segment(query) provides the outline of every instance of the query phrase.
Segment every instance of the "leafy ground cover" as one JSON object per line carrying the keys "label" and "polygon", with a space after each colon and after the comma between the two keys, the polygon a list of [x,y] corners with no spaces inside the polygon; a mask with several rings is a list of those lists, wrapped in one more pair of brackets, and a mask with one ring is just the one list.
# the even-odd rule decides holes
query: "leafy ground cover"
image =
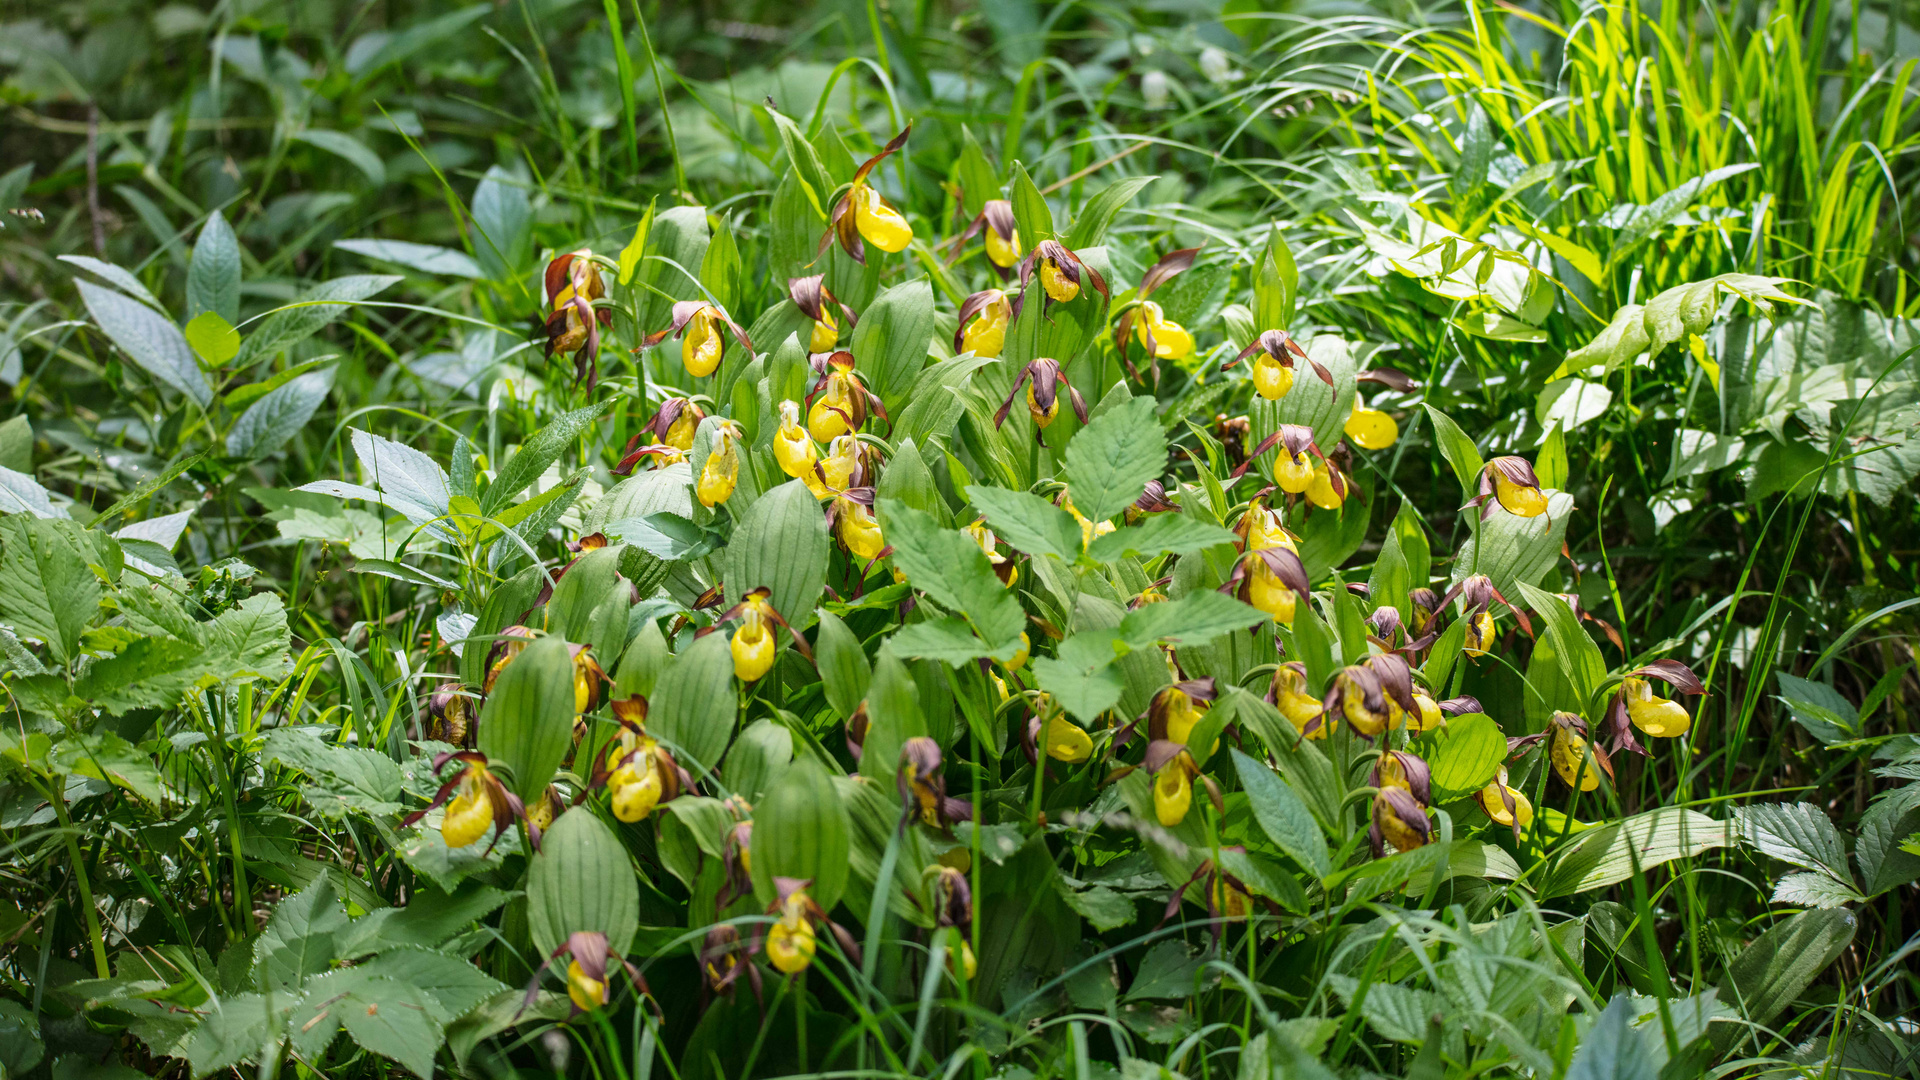
{"label": "leafy ground cover", "polygon": [[1,780],[0,1069],[7,1075],[933,1076],[1911,1076],[1920,826],[1914,476],[1920,476],[1914,32],[1895,7],[1210,7],[595,5],[513,5],[79,6],[6,16],[0,254],[0,666],[9,712]]}

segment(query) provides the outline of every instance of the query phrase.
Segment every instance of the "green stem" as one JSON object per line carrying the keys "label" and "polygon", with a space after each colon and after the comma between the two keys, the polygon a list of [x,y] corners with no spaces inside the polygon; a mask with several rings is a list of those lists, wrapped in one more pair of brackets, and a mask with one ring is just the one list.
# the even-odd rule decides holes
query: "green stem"
{"label": "green stem", "polygon": [[80,896],[80,901],[95,962],[97,977],[105,980],[111,976],[102,929],[94,902],[86,864],[65,801],[63,792],[57,790],[50,794],[49,800],[55,809],[72,864]]}

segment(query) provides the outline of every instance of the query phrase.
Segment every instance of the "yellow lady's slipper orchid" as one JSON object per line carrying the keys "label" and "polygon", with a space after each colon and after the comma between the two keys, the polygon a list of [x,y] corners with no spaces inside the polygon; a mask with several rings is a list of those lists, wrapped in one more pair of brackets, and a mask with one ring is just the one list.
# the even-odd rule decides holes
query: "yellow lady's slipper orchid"
{"label": "yellow lady's slipper orchid", "polygon": [[1308,739],[1326,739],[1333,726],[1331,720],[1315,726],[1309,731],[1309,724],[1326,714],[1322,700],[1308,693],[1303,668],[1295,662],[1279,666],[1273,678],[1273,696],[1275,705],[1286,719]]}
{"label": "yellow lady's slipper orchid", "polygon": [[1162,826],[1171,828],[1179,825],[1190,810],[1193,799],[1193,778],[1195,771],[1192,757],[1183,750],[1166,763],[1154,777],[1153,798],[1156,817]]}
{"label": "yellow lady's slipper orchid", "polygon": [[1113,532],[1116,527],[1109,521],[1093,522],[1078,511],[1073,504],[1070,496],[1063,493],[1060,504],[1074,519],[1080,527],[1083,541],[1083,548],[1090,546],[1093,540]]}
{"label": "yellow lady's slipper orchid", "polygon": [[1044,290],[1055,302],[1070,302],[1078,296],[1080,289],[1079,283],[1066,274],[1057,263],[1052,261],[1042,262],[1038,272]]}
{"label": "yellow lady's slipper orchid", "polygon": [[993,264],[1004,269],[1011,269],[1020,260],[1021,242],[1020,235],[1017,230],[1013,231],[1010,238],[1002,239],[997,231],[989,229],[985,239],[985,250]]}
{"label": "yellow lady's slipper orchid", "polygon": [[484,836],[494,820],[494,810],[486,796],[475,787],[465,788],[448,804],[441,826],[442,837],[447,847],[453,849],[469,846]]}
{"label": "yellow lady's slipper orchid", "polygon": [[1382,842],[1396,851],[1403,852],[1414,850],[1428,843],[1431,837],[1432,825],[1425,811],[1408,791],[1400,787],[1389,786],[1380,788],[1374,799],[1372,816],[1373,828],[1370,834],[1379,848]]}
{"label": "yellow lady's slipper orchid", "polygon": [[1487,462],[1480,481],[1480,493],[1474,501],[1483,506],[1482,520],[1491,512],[1492,503],[1496,502],[1508,512],[1520,517],[1531,518],[1546,512],[1549,503],[1532,465],[1522,458],[1515,456],[1499,456]]}
{"label": "yellow lady's slipper orchid", "polygon": [[853,195],[854,203],[853,209],[855,224],[861,237],[867,242],[889,253],[897,253],[905,249],[913,239],[913,228],[900,213],[882,199],[876,190],[864,184],[856,184]]}
{"label": "yellow lady's slipper orchid", "polygon": [[1315,506],[1326,510],[1338,509],[1344,500],[1344,496],[1340,487],[1336,486],[1330,466],[1323,461],[1316,465],[1305,490],[1306,498]]}
{"label": "yellow lady's slipper orchid", "polygon": [[1284,451],[1276,458],[1274,472],[1277,485],[1288,494],[1305,494],[1314,483],[1316,476],[1314,463],[1305,451],[1297,453],[1288,453]]}
{"label": "yellow lady's slipper orchid", "polygon": [[1390,415],[1380,410],[1369,408],[1356,396],[1354,407],[1344,425],[1343,429],[1348,438],[1363,449],[1380,450],[1390,447],[1396,442],[1399,434],[1397,424]]}
{"label": "yellow lady's slipper orchid", "polygon": [[840,435],[856,431],[867,422],[870,408],[884,414],[877,397],[871,394],[855,369],[855,359],[851,353],[843,350],[824,357],[816,356],[812,361],[819,377],[810,395],[811,404],[807,414],[809,431],[819,443],[829,443]]}
{"label": "yellow lady's slipper orchid", "polygon": [[1278,576],[1261,559],[1250,560],[1249,590],[1248,602],[1257,609],[1269,615],[1278,623],[1289,626],[1293,623],[1297,600],[1297,595],[1293,588],[1281,582]]}
{"label": "yellow lady's slipper orchid", "polygon": [[844,434],[834,438],[830,443],[828,456],[820,463],[819,471],[825,491],[844,491],[854,485],[853,478],[861,468],[861,448],[858,436],[851,434]]}
{"label": "yellow lady's slipper orchid", "polygon": [[704,464],[696,488],[696,493],[702,504],[710,508],[725,503],[734,492],[739,474],[740,461],[735,441],[737,430],[731,422],[723,422],[714,430],[714,443]]}
{"label": "yellow lady's slipper orchid", "polygon": [[836,500],[837,530],[839,539],[853,557],[864,563],[879,557],[886,545],[879,525],[871,509],[854,500],[842,496]]}
{"label": "yellow lady's slipper orchid", "polygon": [[798,403],[789,399],[781,402],[779,406],[780,423],[773,440],[773,451],[777,463],[787,476],[803,480],[817,498],[826,498],[829,493],[816,473],[815,466],[818,460],[818,452],[807,430],[801,426]]}
{"label": "yellow lady's slipper orchid", "polygon": [[592,711],[598,705],[600,698],[600,688],[605,679],[603,671],[592,654],[590,645],[574,647],[572,659],[576,716]]}
{"label": "yellow lady's slipper orchid", "polygon": [[1666,738],[1682,736],[1690,729],[1691,718],[1685,707],[1675,701],[1655,695],[1646,679],[1630,676],[1624,680],[1621,691],[1625,701],[1628,715],[1633,725],[1651,737]]}
{"label": "yellow lady's slipper orchid", "polygon": [[1418,715],[1410,718],[1409,728],[1423,733],[1445,724],[1445,715],[1438,703],[1426,694],[1416,690],[1413,697],[1418,707]]}
{"label": "yellow lady's slipper orchid", "polygon": [[780,919],[769,929],[766,944],[768,957],[777,970],[789,975],[798,974],[811,964],[817,949],[816,935],[809,914],[812,903],[803,890],[796,890],[779,904]]}
{"label": "yellow lady's slipper orchid", "polygon": [[1092,753],[1092,742],[1088,733],[1061,713],[1048,720],[1044,730],[1044,746],[1048,756],[1068,764],[1076,764],[1086,760]]}
{"label": "yellow lady's slipper orchid", "polygon": [[1261,398],[1270,401],[1278,400],[1287,395],[1293,385],[1295,374],[1291,366],[1283,364],[1278,358],[1262,353],[1255,359],[1252,369],[1252,378],[1256,391]]}
{"label": "yellow lady's slipper orchid", "polygon": [[1598,789],[1600,778],[1595,765],[1600,760],[1597,754],[1593,763],[1585,759],[1589,745],[1586,738],[1587,728],[1585,721],[1572,713],[1556,712],[1551,719],[1548,734],[1548,757],[1556,772],[1569,787],[1577,786],[1582,792]]}
{"label": "yellow lady's slipper orchid", "polygon": [[1496,632],[1493,616],[1489,611],[1481,610],[1473,614],[1469,619],[1463,643],[1463,651],[1467,656],[1476,658],[1485,655],[1492,646]]}
{"label": "yellow lady's slipper orchid", "polygon": [[583,1012],[591,1012],[603,1006],[607,1000],[607,986],[604,980],[594,978],[586,973],[577,959],[569,962],[567,974],[568,994],[573,1004]]}
{"label": "yellow lady's slipper orchid", "polygon": [[839,339],[839,330],[830,310],[823,307],[819,318],[815,320],[811,329],[808,348],[810,353],[832,352]]}
{"label": "yellow lady's slipper orchid", "polygon": [[[1501,766],[1494,779],[1476,794],[1475,798],[1481,807],[1495,823],[1505,826],[1527,827],[1533,822],[1534,814],[1530,801],[1523,792],[1507,785],[1508,771],[1505,766]],[[1512,809],[1508,810],[1507,799],[1512,800]]]}
{"label": "yellow lady's slipper orchid", "polygon": [[1002,289],[988,289],[970,296],[963,302],[960,310],[955,345],[957,352],[970,352],[979,357],[996,359],[1003,349],[1006,334],[1012,320],[1013,310],[1012,302]]}
{"label": "yellow lady's slipper orchid", "polygon": [[[1030,640],[1028,634],[1023,631],[1020,635],[1020,645],[1018,651],[1007,661],[1006,666],[1010,671],[1019,669],[1027,663],[1030,655]],[[1003,682],[1001,694],[1004,700],[1006,693]]]}
{"label": "yellow lady's slipper orchid", "polygon": [[743,625],[735,631],[730,644],[736,675],[741,681],[751,683],[763,677],[772,667],[777,649],[777,644],[771,623],[764,613],[767,607],[764,597],[757,600],[751,598],[744,602]]}
{"label": "yellow lady's slipper orchid", "polygon": [[608,781],[608,787],[612,794],[612,805],[617,820],[630,823],[645,819],[659,803],[664,792],[664,779],[657,761],[649,754],[633,762],[623,765],[612,774]]}
{"label": "yellow lady's slipper orchid", "polygon": [[1156,303],[1148,301],[1141,304],[1134,326],[1135,337],[1143,347],[1149,348],[1153,356],[1159,359],[1181,360],[1190,355],[1194,347],[1193,337],[1183,326],[1164,317],[1163,309]]}
{"label": "yellow lady's slipper orchid", "polygon": [[723,349],[723,341],[716,325],[715,311],[704,308],[694,315],[687,328],[682,341],[682,359],[686,372],[695,377],[704,377],[712,374],[718,367]]}

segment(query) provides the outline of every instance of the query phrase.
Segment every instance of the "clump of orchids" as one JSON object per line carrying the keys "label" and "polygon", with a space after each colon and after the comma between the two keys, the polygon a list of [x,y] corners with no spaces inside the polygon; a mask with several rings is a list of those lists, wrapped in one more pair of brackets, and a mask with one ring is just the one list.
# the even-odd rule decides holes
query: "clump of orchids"
{"label": "clump of orchids", "polygon": [[1192,266],[1200,250],[1195,247],[1172,251],[1160,259],[1142,276],[1134,301],[1128,304],[1117,320],[1114,336],[1115,345],[1131,376],[1137,379],[1139,375],[1128,355],[1130,344],[1135,341],[1144,348],[1156,372],[1159,359],[1178,361],[1191,355],[1195,340],[1185,327],[1167,317],[1161,305],[1150,299],[1152,293],[1167,281]]}

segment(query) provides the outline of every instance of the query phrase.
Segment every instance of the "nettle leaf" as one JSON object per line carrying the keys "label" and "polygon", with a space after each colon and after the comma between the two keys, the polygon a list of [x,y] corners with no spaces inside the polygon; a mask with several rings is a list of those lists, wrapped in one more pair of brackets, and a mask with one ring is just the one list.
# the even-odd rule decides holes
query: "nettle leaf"
{"label": "nettle leaf", "polygon": [[76,656],[81,634],[93,620],[106,589],[88,564],[118,562],[118,548],[109,553],[104,547],[114,542],[67,519],[11,514],[0,517],[0,616],[19,637],[43,640],[52,659],[62,664]]}
{"label": "nettle leaf", "polygon": [[889,639],[890,645],[899,655],[943,662],[955,667],[985,657],[1006,661],[1012,658],[1019,648],[1017,640],[1005,642],[997,646],[990,646],[975,635],[970,625],[956,616],[942,616],[937,618],[904,626]]}
{"label": "nettle leaf", "polygon": [[1232,749],[1235,770],[1257,820],[1266,834],[1282,851],[1319,877],[1325,877],[1331,870],[1330,854],[1325,836],[1307,805],[1288,783],[1272,770],[1237,749]]}
{"label": "nettle leaf", "polygon": [[336,936],[347,929],[348,920],[329,872],[323,871],[301,891],[278,902],[265,929],[253,943],[253,982],[280,991],[297,989],[310,977],[326,970],[336,956]]}
{"label": "nettle leaf", "polygon": [[1125,687],[1123,679],[1113,666],[1124,645],[1116,630],[1091,630],[1072,635],[1060,644],[1056,657],[1035,657],[1032,662],[1035,675],[1043,689],[1063,708],[1084,724],[1089,724],[1119,702]]}
{"label": "nettle leaf", "polygon": [[1156,641],[1164,640],[1178,645],[1203,645],[1224,634],[1252,627],[1268,621],[1270,616],[1234,598],[1215,591],[1202,589],[1189,592],[1177,600],[1145,604],[1126,614],[1119,628],[1120,636],[1133,648],[1143,648]]}
{"label": "nettle leaf", "polygon": [[247,367],[287,350],[310,337],[326,326],[346,316],[358,302],[367,299],[403,279],[394,275],[353,275],[330,280],[302,295],[298,300],[275,310],[257,323],[243,344],[235,366]]}
{"label": "nettle leaf", "polygon": [[1071,562],[1078,558],[1082,544],[1082,531],[1070,514],[1040,496],[1025,492],[972,484],[965,489],[968,499],[985,517],[990,529],[1016,549],[1032,555],[1049,555]]}
{"label": "nettle leaf", "polygon": [[[1858,924],[1857,916],[1844,909],[1830,908],[1803,911],[1772,926],[1733,958],[1718,989],[1719,1000],[1739,1010],[1751,1023],[1765,1027],[1793,1003],[1852,943]],[[1749,1030],[1745,1027],[1722,1023],[1711,1028],[1716,1052],[1723,1052]]]}
{"label": "nettle leaf", "polygon": [[1166,466],[1166,439],[1155,412],[1155,400],[1148,397],[1131,398],[1091,421],[1068,442],[1065,459],[1071,499],[1081,514],[1094,522],[1110,520],[1142,496],[1147,483],[1161,476]]}
{"label": "nettle leaf", "polygon": [[85,281],[77,281],[76,285],[89,312],[100,329],[140,368],[162,384],[193,400],[204,409],[212,403],[212,389],[183,333],[173,322],[146,304],[130,298],[123,294]]}
{"label": "nettle leaf", "polygon": [[400,765],[386,754],[357,747],[326,743],[318,726],[279,727],[268,733],[263,762],[275,762],[306,774],[313,781],[302,793],[314,810],[325,817],[341,818],[350,810],[375,815],[395,814],[402,808],[400,802],[404,780]]}
{"label": "nettle leaf", "polygon": [[237,237],[221,211],[215,210],[205,220],[193,250],[187,278],[187,316],[191,319],[204,312],[214,312],[230,324],[239,321],[242,260]]}
{"label": "nettle leaf", "polygon": [[1147,516],[1140,525],[1121,528],[1095,539],[1087,551],[1088,558],[1097,563],[1110,564],[1125,556],[1149,558],[1162,554],[1190,555],[1211,547],[1232,543],[1237,538],[1231,531],[1185,513],[1157,513]]}
{"label": "nettle leaf", "polygon": [[1735,814],[1742,840],[1762,853],[1806,870],[1822,871],[1846,883],[1852,880],[1844,840],[1823,809],[1813,804],[1758,804],[1737,808]]}
{"label": "nettle leaf", "polygon": [[536,432],[505,464],[494,483],[489,486],[479,499],[482,512],[491,515],[502,509],[510,499],[535,481],[586,433],[605,410],[604,406],[590,405],[562,415]]}
{"label": "nettle leaf", "polygon": [[941,529],[930,516],[899,503],[887,503],[886,507],[895,564],[914,587],[924,591],[944,608],[965,616],[984,641],[995,648],[1015,642],[1026,621],[1017,601],[994,573],[983,550],[961,531]]}

